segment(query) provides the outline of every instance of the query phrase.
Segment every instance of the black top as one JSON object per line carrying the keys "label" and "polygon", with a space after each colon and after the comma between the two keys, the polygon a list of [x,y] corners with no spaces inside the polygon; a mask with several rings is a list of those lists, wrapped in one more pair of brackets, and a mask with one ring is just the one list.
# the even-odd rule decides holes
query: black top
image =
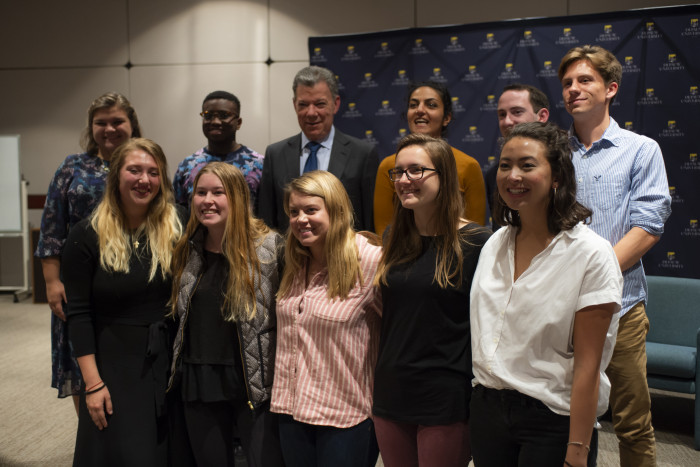
{"label": "black top", "polygon": [[95,322],[142,326],[146,326],[163,319],[168,310],[166,304],[170,296],[171,284],[170,277],[164,281],[159,268],[152,282],[148,281],[150,269],[150,252],[146,238],[141,238],[135,254],[130,257],[130,273],[109,272],[100,267],[98,236],[89,223],[89,219],[85,219],[74,226],[71,230],[65,245],[61,262],[63,279],[69,305],[67,312],[69,331],[75,357],[96,353],[95,336]]}
{"label": "black top", "polygon": [[204,271],[192,296],[185,326],[183,361],[182,398],[186,401],[197,400],[207,402],[237,399],[245,396],[241,351],[235,322],[225,321],[221,310],[224,303],[224,296],[228,275],[228,266],[226,258],[221,254],[211,252],[204,250]]}
{"label": "black top", "polygon": [[375,376],[373,410],[375,415],[396,421],[429,425],[442,425],[467,420],[472,378],[469,301],[469,293],[481,248],[490,235],[489,231],[472,222],[460,230],[470,243],[463,245],[463,259],[462,280],[458,287],[443,289],[433,280],[437,253],[434,237],[423,237],[423,252],[414,262],[393,267],[387,275],[388,286],[381,286],[383,310],[379,353]]}

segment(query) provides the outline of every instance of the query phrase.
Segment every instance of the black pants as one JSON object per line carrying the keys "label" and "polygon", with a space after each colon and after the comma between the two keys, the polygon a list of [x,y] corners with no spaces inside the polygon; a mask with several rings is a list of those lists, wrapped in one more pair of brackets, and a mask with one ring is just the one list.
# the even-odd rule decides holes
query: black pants
{"label": "black pants", "polygon": [[187,435],[193,456],[197,466],[234,466],[234,427],[237,428],[249,467],[275,467],[284,465],[280,448],[277,415],[269,412],[269,403],[254,412],[250,410],[245,401],[224,401],[220,402],[182,402]]}
{"label": "black pants", "polygon": [[[477,467],[537,466],[546,467],[562,467],[566,455],[570,417],[556,414],[540,401],[512,390],[496,390],[477,385],[472,392],[470,407],[470,427],[473,459]],[[591,450],[588,457],[588,467],[596,466],[597,448],[597,430],[594,429],[590,444]]]}

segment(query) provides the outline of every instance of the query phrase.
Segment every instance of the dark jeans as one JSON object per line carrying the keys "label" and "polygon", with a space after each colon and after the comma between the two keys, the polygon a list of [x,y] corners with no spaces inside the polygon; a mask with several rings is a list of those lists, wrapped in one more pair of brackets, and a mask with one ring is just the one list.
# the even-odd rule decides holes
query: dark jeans
{"label": "dark jeans", "polygon": [[375,435],[374,424],[370,418],[352,427],[344,428],[306,424],[296,421],[289,415],[279,415],[279,423],[280,439],[286,467],[310,467],[314,466],[353,467],[375,467],[378,456],[378,448]]}
{"label": "dark jeans", "polygon": [[[566,455],[570,417],[556,414],[540,401],[512,390],[496,390],[477,385],[472,392],[470,407],[470,429],[472,445],[472,453],[475,465],[479,467],[532,466],[551,467],[562,467]],[[595,467],[597,454],[597,430],[594,429],[590,444],[591,451],[588,457],[588,467]]]}

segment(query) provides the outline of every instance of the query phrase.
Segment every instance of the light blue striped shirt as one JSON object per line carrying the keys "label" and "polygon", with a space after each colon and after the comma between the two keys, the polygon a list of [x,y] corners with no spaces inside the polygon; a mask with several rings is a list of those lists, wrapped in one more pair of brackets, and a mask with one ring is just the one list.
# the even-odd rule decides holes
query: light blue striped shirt
{"label": "light blue striped shirt", "polygon": [[[573,151],[573,162],[576,172],[578,202],[593,210],[591,228],[614,246],[634,227],[640,227],[652,235],[661,236],[671,211],[671,201],[664,161],[659,145],[652,139],[620,128],[614,119],[610,118],[610,123],[602,137],[587,150],[575,135],[572,127],[569,133]],[[623,272],[624,283],[621,316],[637,303],[647,300],[647,286],[641,258],[638,263]]]}

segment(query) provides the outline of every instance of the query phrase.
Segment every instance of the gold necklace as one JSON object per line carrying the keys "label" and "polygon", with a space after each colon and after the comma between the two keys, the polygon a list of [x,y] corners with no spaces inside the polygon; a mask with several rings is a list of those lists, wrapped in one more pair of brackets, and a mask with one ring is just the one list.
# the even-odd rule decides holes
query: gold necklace
{"label": "gold necklace", "polygon": [[138,249],[138,248],[140,244],[139,240],[140,236],[135,238],[134,239],[133,233],[131,237],[132,239],[132,243],[134,250]]}

